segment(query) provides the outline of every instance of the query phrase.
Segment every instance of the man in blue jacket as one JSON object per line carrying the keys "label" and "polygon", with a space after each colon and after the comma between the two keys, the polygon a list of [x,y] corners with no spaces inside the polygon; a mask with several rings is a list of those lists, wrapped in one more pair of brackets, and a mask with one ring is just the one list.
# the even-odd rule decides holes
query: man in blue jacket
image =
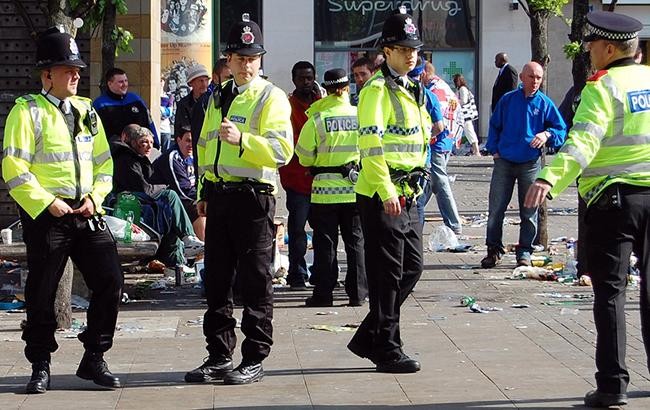
{"label": "man in blue jacket", "polygon": [[155,148],[160,148],[160,143],[156,129],[146,104],[139,95],[128,91],[129,84],[127,75],[125,71],[119,68],[111,68],[106,72],[104,80],[106,88],[100,97],[94,100],[93,105],[104,124],[107,138],[112,142],[119,141],[121,133],[125,126],[131,124],[135,124],[149,129],[153,135],[154,145]]}
{"label": "man in blue jacket", "polygon": [[518,266],[530,266],[533,241],[537,230],[537,208],[527,208],[523,206],[525,195],[540,169],[540,155],[545,145],[558,149],[563,144],[566,134],[566,125],[554,103],[539,89],[544,73],[542,66],[535,62],[529,62],[524,67],[520,75],[522,84],[519,88],[504,95],[499,101],[491,117],[486,149],[494,156],[494,166],[490,185],[489,200],[489,212],[486,237],[487,255],[481,262],[482,268],[491,268],[500,262],[502,256],[505,252],[502,240],[504,214],[512,197],[515,181],[518,185],[519,208],[521,223],[516,257]]}

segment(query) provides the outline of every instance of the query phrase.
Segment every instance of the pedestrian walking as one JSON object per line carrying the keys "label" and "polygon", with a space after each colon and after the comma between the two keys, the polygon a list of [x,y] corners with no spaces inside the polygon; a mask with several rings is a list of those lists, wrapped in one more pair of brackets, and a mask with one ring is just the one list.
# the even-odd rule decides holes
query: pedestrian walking
{"label": "pedestrian walking", "polygon": [[525,207],[537,207],[546,197],[554,198],[579,176],[578,192],[587,204],[585,222],[589,244],[587,256],[594,294],[593,314],[597,332],[595,361],[597,369],[595,376],[597,389],[587,393],[583,401],[587,407],[605,407],[627,404],[626,392],[630,377],[625,361],[626,349],[626,316],[625,312],[627,280],[631,251],[639,258],[641,294],[640,302],[641,328],[646,354],[650,351],[650,315],[648,273],[650,218],[648,203],[650,196],[650,68],[634,62],[634,56],[642,23],[631,17],[611,12],[596,11],[587,15],[587,34],[584,39],[592,64],[597,71],[588,81],[581,94],[581,99],[566,143],[551,163],[542,170],[526,194]]}
{"label": "pedestrian walking", "polygon": [[313,295],[306,300],[305,305],[312,307],[327,307],[333,305],[333,291],[337,284],[339,273],[337,255],[339,228],[345,245],[347,264],[345,287],[350,306],[360,306],[364,304],[368,294],[363,247],[363,237],[360,218],[356,203],[354,187],[358,174],[359,160],[357,111],[349,101],[349,79],[344,69],[335,69],[325,72],[323,85],[328,95],[324,98],[313,103],[307,111],[309,118],[303,127],[295,150],[301,165],[308,167],[314,178],[311,190],[311,201],[309,213],[309,221],[313,231],[314,260],[311,270],[310,283],[314,285]]}
{"label": "pedestrian walking", "polygon": [[386,60],[375,75],[366,83],[361,92],[358,108],[359,130],[359,144],[362,167],[355,189],[364,232],[366,270],[368,274],[370,309],[348,346],[352,352],[375,363],[377,371],[391,373],[412,373],[420,370],[420,363],[403,353],[399,324],[400,308],[422,274],[422,234],[414,198],[422,191],[417,182],[424,172],[426,149],[431,130],[431,120],[426,110],[423,91],[419,83],[410,80],[406,74],[417,64],[417,52],[423,45],[411,16],[406,13],[406,8],[402,5],[398,13],[390,16],[384,23],[380,44]]}
{"label": "pedestrian walking", "polygon": [[37,38],[36,67],[40,72],[42,92],[19,97],[6,120],[2,166],[3,178],[9,187],[9,192],[18,204],[27,254],[29,273],[25,286],[26,314],[27,318],[22,338],[26,342],[25,355],[32,365],[32,374],[25,393],[44,393],[49,389],[51,354],[59,348],[55,339],[56,323],[54,308],[56,291],[69,256],[79,270],[92,294],[87,314],[88,327],[77,336],[83,343],[85,352],[76,373],[80,377],[110,388],[120,387],[120,380],[110,372],[102,355],[112,347],[123,281],[115,242],[102,218],[102,202],[112,188],[113,164],[103,126],[89,99],[77,96],[80,69],[85,67],[73,36],[51,27]]}
{"label": "pedestrian walking", "polygon": [[[284,92],[259,76],[262,55],[266,53],[260,27],[244,13],[241,20],[230,27],[225,52],[234,78],[215,90],[208,105],[198,145],[198,160],[200,173],[198,212],[200,216],[206,216],[205,267],[205,289],[208,307],[204,317],[204,330],[209,356],[203,364],[185,375],[186,382],[205,382],[223,380],[225,384],[246,384],[261,380],[264,375],[262,361],[269,355],[272,342],[273,295],[271,265],[273,253],[276,177],[277,168],[288,163],[294,150],[290,118],[291,108]],[[233,315],[232,290],[236,268],[242,284],[243,317],[240,326],[245,338],[241,345],[242,362],[233,370],[232,357],[236,344],[235,327],[237,322]]]}

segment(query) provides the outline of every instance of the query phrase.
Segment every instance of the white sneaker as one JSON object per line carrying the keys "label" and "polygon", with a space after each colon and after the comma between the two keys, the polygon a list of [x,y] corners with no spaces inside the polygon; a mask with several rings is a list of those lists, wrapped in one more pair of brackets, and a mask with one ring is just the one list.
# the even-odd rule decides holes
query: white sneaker
{"label": "white sneaker", "polygon": [[185,256],[189,259],[194,258],[198,255],[204,253],[204,242],[199,239],[193,235],[188,235],[182,239],[184,246],[184,252]]}

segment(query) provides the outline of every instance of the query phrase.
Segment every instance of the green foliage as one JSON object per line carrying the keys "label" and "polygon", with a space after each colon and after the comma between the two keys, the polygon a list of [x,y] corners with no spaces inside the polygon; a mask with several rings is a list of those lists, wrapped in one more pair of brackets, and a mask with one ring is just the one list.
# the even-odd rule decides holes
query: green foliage
{"label": "green foliage", "polygon": [[535,10],[540,11],[545,11],[553,14],[560,17],[563,13],[562,9],[567,3],[568,5],[569,0],[527,0],[528,5],[531,11]]}
{"label": "green foliage", "polygon": [[[127,0],[97,0],[95,5],[85,17],[82,29],[91,32],[95,30],[102,25],[105,9],[108,4],[114,4],[117,14],[124,15],[128,13]],[[129,31],[119,26],[115,26],[112,31],[111,39],[116,43],[116,56],[121,52],[132,54],[133,50],[130,44],[134,37]],[[68,0],[72,10],[84,5],[87,1],[81,0]]]}
{"label": "green foliage", "polygon": [[563,50],[567,59],[574,60],[581,52],[581,43],[576,41],[565,44],[563,47]]}

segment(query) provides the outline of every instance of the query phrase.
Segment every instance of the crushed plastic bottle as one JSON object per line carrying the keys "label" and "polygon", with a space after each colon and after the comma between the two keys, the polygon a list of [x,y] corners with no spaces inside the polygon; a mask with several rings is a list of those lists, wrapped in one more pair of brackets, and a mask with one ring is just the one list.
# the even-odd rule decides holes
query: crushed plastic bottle
{"label": "crushed plastic bottle", "polygon": [[473,305],[476,301],[474,297],[468,296],[462,296],[460,299],[460,305],[463,306],[467,307]]}
{"label": "crushed plastic bottle", "polygon": [[429,238],[429,250],[433,252],[446,251],[444,250],[450,249],[457,248],[460,244],[456,235],[450,228],[444,225],[438,225],[431,234]]}
{"label": "crushed plastic bottle", "polygon": [[566,249],[567,248],[566,258],[563,271],[562,272],[562,277],[577,278],[577,262],[575,258],[575,241],[567,241]]}
{"label": "crushed plastic bottle", "polygon": [[557,275],[551,270],[546,269],[541,267],[527,266],[521,266],[514,269],[512,273],[508,278],[509,279],[517,280],[520,279],[532,279],[546,281],[553,281],[557,280]]}

